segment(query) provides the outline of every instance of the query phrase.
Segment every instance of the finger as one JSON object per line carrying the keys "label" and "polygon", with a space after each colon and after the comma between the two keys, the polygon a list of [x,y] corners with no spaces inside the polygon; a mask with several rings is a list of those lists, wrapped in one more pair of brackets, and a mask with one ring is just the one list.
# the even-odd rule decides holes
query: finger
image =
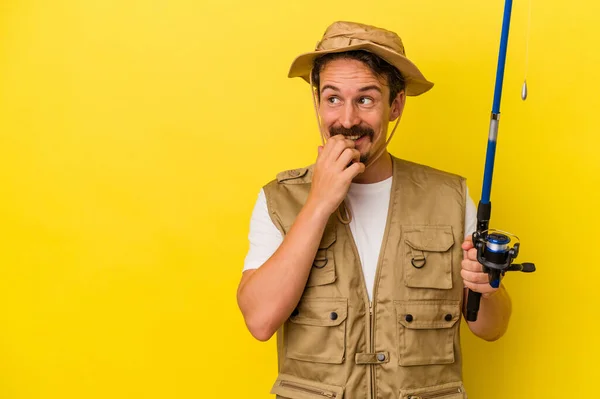
{"label": "finger", "polygon": [[475,292],[479,292],[479,293],[483,294],[484,297],[487,297],[496,292],[499,289],[491,287],[489,284],[481,284],[473,283],[466,281],[464,281],[464,286]]}
{"label": "finger", "polygon": [[338,142],[346,140],[346,138],[342,135],[337,135],[327,138],[325,145],[327,147],[331,147],[335,146]]}
{"label": "finger", "polygon": [[333,145],[333,147],[331,150],[330,157],[335,163],[340,156],[343,151],[348,148],[355,148],[355,142],[352,140],[346,139],[340,136],[341,138],[337,140],[336,141]]}
{"label": "finger", "polygon": [[339,170],[343,170],[354,160],[357,162],[361,161],[360,160],[360,151],[357,150],[352,148],[346,148],[341,154],[336,163],[338,166]]}
{"label": "finger", "polygon": [[482,265],[478,262],[467,259],[463,259],[461,262],[462,269],[465,270],[473,272],[481,272],[484,270],[483,269]]}
{"label": "finger", "polygon": [[[472,239],[469,239],[465,238],[465,240],[462,244],[461,246],[463,250],[467,251],[474,247],[472,240]],[[470,238],[470,236],[468,237]]]}
{"label": "finger", "polygon": [[466,253],[468,259],[473,261],[477,261],[477,249],[473,248],[467,251],[467,255]]}
{"label": "finger", "polygon": [[354,141],[346,139],[341,135],[337,135],[330,138],[325,145],[323,153],[323,158],[328,162],[336,162],[342,152],[347,148],[354,148]]}
{"label": "finger", "polygon": [[478,284],[484,284],[489,283],[489,277],[486,273],[474,272],[463,269],[461,271],[461,276],[465,282],[466,281]]}
{"label": "finger", "polygon": [[322,152],[323,156],[323,158],[329,158],[332,151],[336,144],[340,141],[344,139],[342,135],[338,135],[328,138],[324,145]]}
{"label": "finger", "polygon": [[355,177],[361,173],[365,172],[365,166],[363,163],[359,162],[355,162],[350,166],[343,171],[342,174],[349,181],[351,181]]}

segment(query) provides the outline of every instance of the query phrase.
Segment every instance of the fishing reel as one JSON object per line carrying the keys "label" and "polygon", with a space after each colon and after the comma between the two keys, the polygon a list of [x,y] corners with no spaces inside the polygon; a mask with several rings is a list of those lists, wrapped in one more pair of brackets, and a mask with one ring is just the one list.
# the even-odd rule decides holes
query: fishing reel
{"label": "fishing reel", "polygon": [[[474,245],[477,250],[477,260],[483,267],[483,272],[488,274],[490,287],[499,288],[501,280],[507,271],[519,271],[529,273],[536,271],[534,263],[525,263],[517,264],[512,262],[517,258],[519,253],[520,241],[517,236],[502,231],[489,229],[489,230],[476,231],[472,236]],[[476,321],[479,309],[481,296],[480,293],[469,290],[468,294],[467,305],[466,320],[472,322]],[[481,208],[484,213],[489,211],[489,206]],[[483,225],[487,224],[488,217]]]}
{"label": "fishing reel", "polygon": [[488,273],[490,286],[494,288],[499,288],[501,280],[507,271],[519,271],[528,273],[536,271],[534,263],[528,263],[516,264],[511,262],[519,255],[520,241],[518,237],[509,233],[498,230],[491,229],[486,231],[473,233],[473,241],[474,245],[477,250],[477,261],[483,265],[483,272]]}

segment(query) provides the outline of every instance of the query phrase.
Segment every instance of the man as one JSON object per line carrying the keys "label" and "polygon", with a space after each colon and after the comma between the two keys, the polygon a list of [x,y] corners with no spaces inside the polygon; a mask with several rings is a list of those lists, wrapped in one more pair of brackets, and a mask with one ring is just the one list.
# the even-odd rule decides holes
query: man
{"label": "man", "polygon": [[238,303],[251,334],[262,342],[278,331],[279,376],[271,392],[281,398],[466,398],[462,384],[459,328],[468,288],[483,294],[477,322],[467,323],[472,332],[485,340],[497,340],[506,330],[512,307],[504,286],[493,290],[477,259],[470,236],[476,225],[475,208],[462,177],[395,158],[386,151],[388,123],[401,118],[407,95],[420,95],[434,86],[405,55],[401,40],[394,32],[358,23],[338,22],[330,26],[314,52],[297,57],[288,76],[301,77],[312,84],[321,133],[326,142],[318,150],[316,162],[309,167],[283,172],[261,190],[250,224],[250,246],[238,292]]}

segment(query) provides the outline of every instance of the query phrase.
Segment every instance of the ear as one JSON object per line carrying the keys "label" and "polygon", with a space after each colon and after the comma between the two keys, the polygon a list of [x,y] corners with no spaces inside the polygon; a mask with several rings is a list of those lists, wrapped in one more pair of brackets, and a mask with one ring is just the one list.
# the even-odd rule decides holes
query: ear
{"label": "ear", "polygon": [[403,112],[405,105],[406,99],[406,95],[404,90],[403,90],[398,93],[396,97],[393,101],[391,105],[390,114],[390,122],[394,121],[398,118],[400,118]]}

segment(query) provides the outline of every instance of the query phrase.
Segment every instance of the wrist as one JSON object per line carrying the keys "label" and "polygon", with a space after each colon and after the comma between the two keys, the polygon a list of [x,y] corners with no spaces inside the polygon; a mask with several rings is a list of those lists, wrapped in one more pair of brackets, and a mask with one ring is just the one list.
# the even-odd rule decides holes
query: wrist
{"label": "wrist", "polygon": [[320,221],[324,226],[333,212],[321,201],[317,201],[313,200],[309,197],[302,210],[302,212],[307,214],[307,216],[315,222],[319,223]]}
{"label": "wrist", "polygon": [[504,285],[501,283],[498,289],[495,290],[491,292],[486,293],[482,295],[482,299],[490,299],[495,298],[499,296],[504,296],[506,291]]}

